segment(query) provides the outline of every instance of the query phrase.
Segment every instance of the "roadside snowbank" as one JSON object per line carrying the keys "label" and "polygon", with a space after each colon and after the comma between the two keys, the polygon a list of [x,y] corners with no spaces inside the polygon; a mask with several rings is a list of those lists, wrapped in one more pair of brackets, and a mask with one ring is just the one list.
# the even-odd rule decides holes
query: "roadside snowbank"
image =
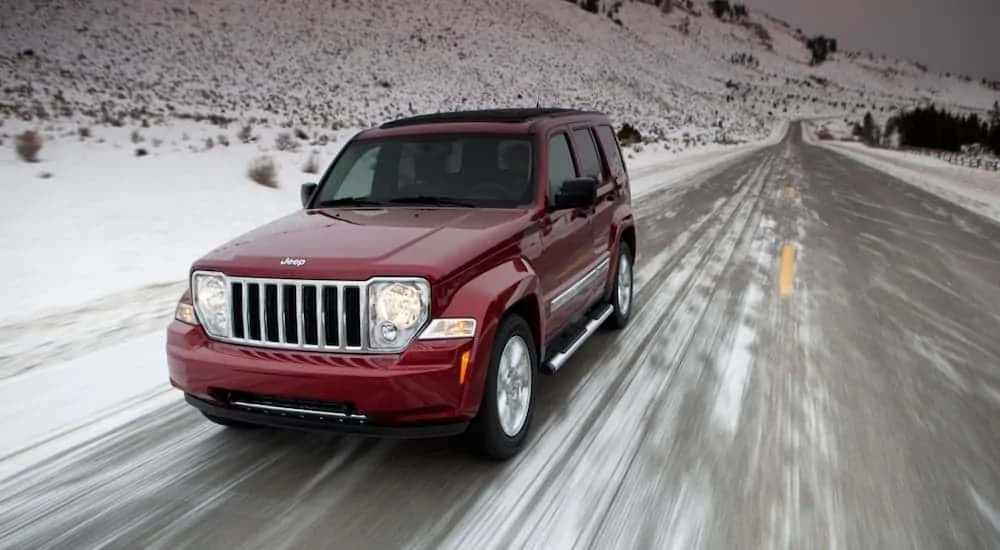
{"label": "roadside snowbank", "polygon": [[870,148],[861,143],[825,141],[818,140],[808,131],[804,130],[807,141],[845,155],[872,168],[885,172],[901,180],[979,214],[1000,222],[1000,173],[957,166],[934,158],[900,151]]}
{"label": "roadside snowbank", "polygon": [[681,152],[659,151],[644,155],[639,159],[627,162],[630,175],[633,196],[638,197],[659,189],[679,183],[697,174],[741,157],[750,152],[779,143],[788,131],[788,121],[783,121],[775,126],[767,139],[758,142],[729,146],[714,144],[704,147]]}

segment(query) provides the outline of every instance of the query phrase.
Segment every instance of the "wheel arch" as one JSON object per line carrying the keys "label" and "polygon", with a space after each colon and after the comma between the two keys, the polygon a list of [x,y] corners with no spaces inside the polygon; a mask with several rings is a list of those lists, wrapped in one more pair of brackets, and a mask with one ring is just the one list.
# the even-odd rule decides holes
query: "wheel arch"
{"label": "wheel arch", "polygon": [[442,313],[441,317],[470,317],[476,319],[477,325],[472,354],[471,368],[463,390],[460,411],[464,416],[474,416],[479,409],[496,331],[503,317],[513,311],[522,316],[531,328],[536,350],[540,357],[542,352],[541,336],[544,332],[543,317],[540,307],[540,285],[536,272],[525,258],[515,258],[501,263],[481,273],[459,288]]}

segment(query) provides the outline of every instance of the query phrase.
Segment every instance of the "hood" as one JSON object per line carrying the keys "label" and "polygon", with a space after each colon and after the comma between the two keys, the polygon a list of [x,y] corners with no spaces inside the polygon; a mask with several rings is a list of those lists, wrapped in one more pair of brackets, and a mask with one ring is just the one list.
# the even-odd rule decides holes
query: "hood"
{"label": "hood", "polygon": [[296,212],[246,233],[211,252],[195,263],[194,268],[218,270],[234,276],[305,278],[360,280],[375,276],[425,276],[433,282],[445,277],[463,265],[509,239],[519,237],[530,216],[529,210],[394,207],[389,208],[329,209]]}

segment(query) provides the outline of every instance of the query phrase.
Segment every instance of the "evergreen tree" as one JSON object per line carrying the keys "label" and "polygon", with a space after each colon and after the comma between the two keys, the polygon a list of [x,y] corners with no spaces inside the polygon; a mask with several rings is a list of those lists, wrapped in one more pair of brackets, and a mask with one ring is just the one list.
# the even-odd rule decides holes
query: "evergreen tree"
{"label": "evergreen tree", "polygon": [[875,145],[879,143],[879,133],[880,134],[878,126],[875,122],[870,110],[865,116],[861,128],[861,138],[867,145]]}
{"label": "evergreen tree", "polygon": [[1000,101],[994,103],[993,109],[991,112],[991,117],[989,135],[988,134],[987,144],[994,154],[1000,156]]}
{"label": "evergreen tree", "polygon": [[729,0],[710,0],[708,4],[716,18],[723,19],[727,15],[732,15],[732,9]]}

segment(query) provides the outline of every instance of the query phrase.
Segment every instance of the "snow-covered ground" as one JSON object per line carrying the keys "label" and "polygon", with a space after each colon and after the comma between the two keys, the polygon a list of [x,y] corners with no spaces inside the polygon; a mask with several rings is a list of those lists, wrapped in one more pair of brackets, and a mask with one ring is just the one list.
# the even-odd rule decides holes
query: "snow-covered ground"
{"label": "snow-covered ground", "polygon": [[181,399],[169,384],[164,356],[165,332],[157,332],[81,356],[76,359],[29,371],[17,376],[0,380],[0,452],[0,480],[38,461],[67,451],[74,446],[99,434],[108,432],[168,402]]}
{"label": "snow-covered ground", "polygon": [[[1,264],[0,323],[28,320],[55,308],[83,304],[118,291],[184,279],[191,260],[231,237],[299,207],[299,186],[318,177],[300,169],[315,150],[321,167],[330,162],[342,143],[338,141],[323,147],[304,146],[299,153],[263,151],[275,139],[262,133],[260,144],[231,144],[193,153],[186,148],[191,143],[203,148],[204,138],[192,124],[156,128],[141,131],[147,142],[132,146],[127,129],[99,129],[99,135],[113,145],[97,144],[94,137],[84,141],[66,139],[42,148],[40,164],[23,163],[11,155],[0,156],[0,181],[4,181],[0,206],[0,249],[17,260]],[[251,160],[266,153],[276,160],[281,187],[273,189],[256,184],[245,175]],[[133,148],[145,146],[151,154],[136,158]],[[152,147],[149,140],[163,140],[161,147]],[[42,180],[38,174],[43,170],[52,176]]]}
{"label": "snow-covered ground", "polygon": [[[777,140],[791,117],[851,118],[925,101],[985,113],[998,94],[979,84],[923,71],[912,63],[844,51],[818,67],[809,66],[807,49],[788,25],[756,12],[743,22],[718,21],[700,6],[697,14],[678,8],[668,15],[645,3],[624,3],[619,24],[563,1],[495,0],[428,0],[412,11],[412,3],[248,0],[240,3],[206,0],[183,7],[147,0],[112,3],[11,0],[0,4],[0,251],[7,259],[0,268],[0,460],[11,465],[54,450],[45,440],[102,419],[106,428],[129,419],[147,403],[177,397],[167,389],[160,329],[169,317],[191,261],[227,239],[299,207],[299,184],[316,179],[301,168],[313,154],[322,170],[356,129],[412,113],[462,108],[556,105],[599,109],[641,130],[645,143],[625,151],[637,197]],[[926,185],[987,205],[988,180],[964,194],[943,184],[953,174],[921,158],[920,178],[938,177]],[[279,188],[259,187],[245,176],[250,161],[265,154],[277,161]],[[37,163],[22,162],[15,153],[15,136],[26,130],[37,130],[44,140]],[[908,170],[901,159],[841,144],[830,144],[868,161]],[[278,134],[304,132],[298,152],[275,150]],[[243,144],[236,136],[249,123],[256,140]],[[756,60],[749,65],[732,62],[742,54]]]}
{"label": "snow-covered ground", "polygon": [[984,216],[1000,221],[1000,173],[958,166],[932,157],[902,151],[869,147],[861,143],[819,140],[815,136],[815,129],[804,126],[803,130],[806,140],[839,152],[870,167],[883,171],[904,181]]}

